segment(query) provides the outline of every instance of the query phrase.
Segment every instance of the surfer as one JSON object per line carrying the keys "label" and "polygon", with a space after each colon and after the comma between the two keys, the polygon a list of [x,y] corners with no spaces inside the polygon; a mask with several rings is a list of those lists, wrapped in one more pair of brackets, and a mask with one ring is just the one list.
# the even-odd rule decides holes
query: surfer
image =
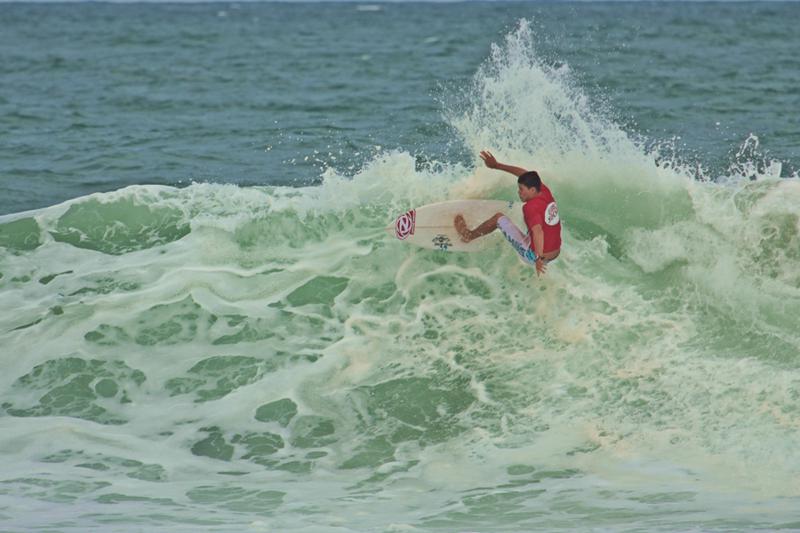
{"label": "surfer", "polygon": [[499,228],[506,238],[525,261],[535,265],[537,275],[545,274],[547,264],[559,256],[561,244],[561,226],[556,202],[551,192],[542,182],[538,172],[500,163],[489,151],[481,151],[480,156],[488,168],[502,170],[517,176],[519,199],[524,202],[523,215],[528,231],[527,236],[507,217],[499,212],[472,230],[468,228],[462,215],[457,215],[454,220],[455,228],[463,241],[468,242],[488,234]]}

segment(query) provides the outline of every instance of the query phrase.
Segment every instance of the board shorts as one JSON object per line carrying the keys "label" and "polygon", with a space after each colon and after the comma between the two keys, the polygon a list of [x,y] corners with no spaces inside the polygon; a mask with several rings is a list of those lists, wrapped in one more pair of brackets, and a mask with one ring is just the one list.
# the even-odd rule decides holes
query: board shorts
{"label": "board shorts", "polygon": [[535,265],[537,254],[530,248],[530,235],[524,235],[522,232],[508,217],[503,216],[498,219],[497,227],[524,262],[531,265]]}

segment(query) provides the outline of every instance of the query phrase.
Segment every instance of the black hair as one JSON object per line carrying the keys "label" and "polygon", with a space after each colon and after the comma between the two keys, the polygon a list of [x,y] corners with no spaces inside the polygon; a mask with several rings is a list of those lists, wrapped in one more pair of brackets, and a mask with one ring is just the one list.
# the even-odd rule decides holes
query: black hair
{"label": "black hair", "polygon": [[541,190],[541,179],[539,175],[536,171],[529,171],[522,174],[518,176],[518,184],[522,184],[529,188],[535,188],[539,193]]}

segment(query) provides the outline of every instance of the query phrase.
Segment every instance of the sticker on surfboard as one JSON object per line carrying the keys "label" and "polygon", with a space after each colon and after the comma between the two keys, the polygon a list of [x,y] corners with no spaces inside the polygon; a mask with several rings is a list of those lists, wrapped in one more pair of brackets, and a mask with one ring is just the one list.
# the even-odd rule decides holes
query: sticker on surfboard
{"label": "sticker on surfboard", "polygon": [[442,251],[447,251],[452,246],[452,242],[450,238],[446,235],[442,234],[437,234],[432,240],[433,245]]}
{"label": "sticker on surfboard", "polygon": [[395,234],[398,239],[403,240],[407,239],[409,236],[414,235],[415,227],[416,211],[413,209],[397,217],[395,224]]}

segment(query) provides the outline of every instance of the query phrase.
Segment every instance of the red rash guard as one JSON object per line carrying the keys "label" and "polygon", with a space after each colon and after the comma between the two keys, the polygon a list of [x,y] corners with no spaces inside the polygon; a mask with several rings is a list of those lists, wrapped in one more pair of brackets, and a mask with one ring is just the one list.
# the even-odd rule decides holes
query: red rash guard
{"label": "red rash guard", "polygon": [[548,253],[560,249],[561,245],[561,225],[556,202],[549,188],[542,184],[540,194],[536,197],[526,202],[523,206],[523,213],[525,222],[527,226],[529,235],[531,239],[531,249],[533,249],[533,234],[532,229],[536,224],[541,225],[544,235],[543,253]]}

